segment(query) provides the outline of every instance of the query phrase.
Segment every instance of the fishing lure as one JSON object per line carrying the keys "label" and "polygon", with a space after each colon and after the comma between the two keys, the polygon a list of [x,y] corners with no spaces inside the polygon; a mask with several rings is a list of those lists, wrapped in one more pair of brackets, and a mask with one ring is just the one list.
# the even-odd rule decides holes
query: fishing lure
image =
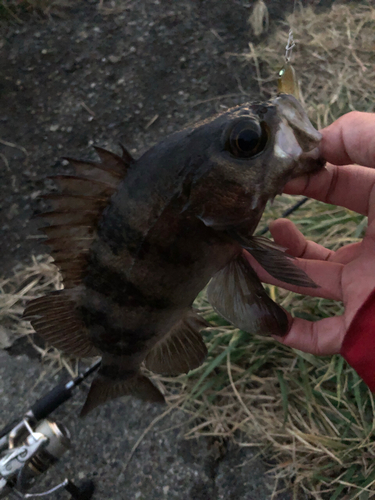
{"label": "fishing lure", "polygon": [[290,30],[288,40],[286,47],[285,59],[285,63],[281,70],[279,71],[278,76],[277,87],[279,93],[285,93],[290,94],[299,99],[300,95],[299,90],[298,83],[295,71],[290,61],[291,54],[294,47],[295,43],[293,39],[293,35],[292,30]]}

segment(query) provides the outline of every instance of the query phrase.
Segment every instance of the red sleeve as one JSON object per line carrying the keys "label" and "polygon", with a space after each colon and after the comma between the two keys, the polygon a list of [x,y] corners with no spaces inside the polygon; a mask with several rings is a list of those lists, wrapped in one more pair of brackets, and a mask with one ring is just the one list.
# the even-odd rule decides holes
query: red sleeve
{"label": "red sleeve", "polygon": [[350,325],[343,342],[340,353],[345,359],[364,381],[372,392],[375,392],[375,289],[370,295],[365,302],[357,312]]}

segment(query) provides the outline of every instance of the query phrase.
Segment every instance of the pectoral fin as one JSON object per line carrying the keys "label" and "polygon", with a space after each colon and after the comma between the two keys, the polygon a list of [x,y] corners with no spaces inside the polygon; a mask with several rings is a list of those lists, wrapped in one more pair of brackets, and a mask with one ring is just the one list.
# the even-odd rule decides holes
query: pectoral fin
{"label": "pectoral fin", "polygon": [[315,288],[319,287],[304,271],[293,263],[294,257],[285,253],[286,249],[278,245],[272,241],[264,237],[254,237],[244,238],[240,236],[235,236],[240,245],[249,252],[270,275],[279,280],[297,286]]}
{"label": "pectoral fin", "polygon": [[145,364],[148,369],[156,373],[160,373],[170,375],[175,375],[183,373],[187,373],[191,370],[200,366],[203,362],[207,355],[207,349],[203,341],[199,331],[210,325],[202,318],[191,309],[186,317],[177,323],[171,330],[148,354],[145,360]]}
{"label": "pectoral fin", "polygon": [[259,334],[271,334],[283,336],[288,332],[288,317],[282,308],[272,301],[265,291],[257,275],[248,262],[241,254],[233,260],[224,268],[214,275],[208,287],[208,300],[218,313],[237,327],[247,332]]}

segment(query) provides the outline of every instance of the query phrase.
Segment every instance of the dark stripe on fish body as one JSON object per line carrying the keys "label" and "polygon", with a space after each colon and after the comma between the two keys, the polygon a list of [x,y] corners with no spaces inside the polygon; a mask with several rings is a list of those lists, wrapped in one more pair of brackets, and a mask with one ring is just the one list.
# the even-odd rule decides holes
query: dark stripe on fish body
{"label": "dark stripe on fish body", "polygon": [[128,224],[123,215],[116,205],[112,204],[103,215],[98,227],[98,237],[109,246],[114,255],[118,255],[125,247],[131,255],[136,254],[144,239],[144,235],[142,232]]}
{"label": "dark stripe on fish body", "polygon": [[159,245],[155,244],[153,250],[162,260],[170,265],[183,267],[184,268],[191,266],[196,262],[197,258],[194,254],[196,244],[192,238],[191,243],[184,241],[181,249],[176,245]]}
{"label": "dark stripe on fish body", "polygon": [[172,304],[169,298],[146,295],[120,272],[114,270],[100,262],[96,254],[91,254],[88,260],[87,274],[83,280],[85,286],[109,298],[117,304],[123,307],[135,308],[140,307],[145,307],[157,309],[164,309],[170,307]]}
{"label": "dark stripe on fish body", "polygon": [[149,339],[153,337],[154,333],[143,329],[132,329],[120,328],[113,326],[113,319],[101,311],[94,310],[87,306],[80,306],[79,312],[84,322],[90,333],[90,339],[94,346],[103,352],[120,356],[136,354],[146,348],[146,344]]}

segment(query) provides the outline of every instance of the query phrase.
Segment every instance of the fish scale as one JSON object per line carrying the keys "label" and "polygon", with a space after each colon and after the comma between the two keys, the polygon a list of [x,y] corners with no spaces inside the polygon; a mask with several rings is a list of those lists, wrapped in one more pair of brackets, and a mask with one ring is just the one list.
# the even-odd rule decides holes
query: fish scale
{"label": "fish scale", "polygon": [[209,282],[208,299],[217,312],[241,329],[258,334],[285,335],[288,330],[288,319],[285,313],[266,293],[244,252],[249,252],[271,275],[288,283],[308,287],[317,286],[280,247],[269,240],[252,236],[267,202],[281,192],[287,181],[299,175],[313,173],[322,168],[325,162],[319,155],[320,134],[313,128],[299,102],[291,95],[281,94],[268,102],[244,104],[171,135],[151,148],[137,161],[122,147],[122,157],[97,147],[100,163],[68,159],[76,170],[76,176],[56,176],[62,194],[47,195],[52,211],[41,216],[48,225],[44,230],[51,253],[63,277],[64,290],[30,301],[23,314],[45,340],[68,354],[80,357],[102,355],[101,366],[92,384],[81,414],[83,416],[100,404],[122,395],[132,395],[147,401],[163,402],[163,395],[141,371],[142,362],[151,371],[172,376],[199,367],[208,353],[200,331],[210,325],[191,307],[195,297]]}

